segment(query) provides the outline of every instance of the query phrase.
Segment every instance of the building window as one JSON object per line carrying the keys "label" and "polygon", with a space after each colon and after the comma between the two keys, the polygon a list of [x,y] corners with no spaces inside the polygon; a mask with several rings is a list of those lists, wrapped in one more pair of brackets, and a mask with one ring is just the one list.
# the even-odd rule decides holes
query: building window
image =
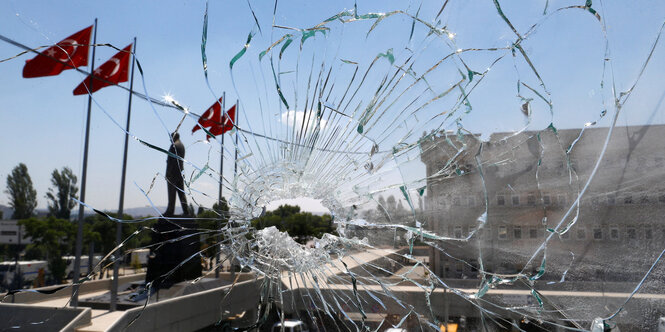
{"label": "building window", "polygon": [[530,206],[534,206],[536,203],[536,199],[535,195],[528,195],[527,198],[527,204]]}
{"label": "building window", "polygon": [[546,205],[550,205],[551,203],[551,199],[549,195],[543,195],[543,203]]}
{"label": "building window", "polygon": [[582,240],[586,239],[586,233],[584,228],[580,228],[578,229],[577,230],[577,239]]}
{"label": "building window", "polygon": [[516,239],[521,239],[522,237],[522,231],[521,226],[515,226],[513,227],[514,237]]}
{"label": "building window", "polygon": [[454,237],[457,238],[462,238],[462,227],[460,226],[455,226],[454,229]]}
{"label": "building window", "polygon": [[644,235],[646,240],[651,240],[653,237],[653,232],[651,227],[649,226],[645,226],[644,233]]}
{"label": "building window", "polygon": [[602,235],[602,229],[600,228],[594,228],[593,231],[593,238],[596,240],[602,240],[603,236]]}
{"label": "building window", "polygon": [[567,204],[566,200],[566,196],[564,195],[558,195],[558,201],[559,205],[565,206]]}
{"label": "building window", "polygon": [[499,226],[498,233],[498,238],[501,239],[506,239],[507,237],[507,230],[506,226]]}
{"label": "building window", "polygon": [[637,238],[637,235],[636,228],[631,226],[629,228],[628,226],[626,230],[627,232],[627,237],[629,240],[633,240]]}
{"label": "building window", "polygon": [[15,236],[17,235],[17,231],[0,231],[0,235],[5,236]]}
{"label": "building window", "polygon": [[505,197],[502,195],[498,195],[497,198],[497,205],[502,206],[506,205],[505,204]]}
{"label": "building window", "polygon": [[613,205],[616,204],[616,199],[615,195],[611,194],[609,195],[607,195],[607,202],[609,205]]}
{"label": "building window", "polygon": [[536,228],[530,228],[529,231],[529,235],[531,239],[534,239],[538,237],[538,232]]}
{"label": "building window", "polygon": [[619,238],[619,230],[617,226],[611,226],[610,229],[610,239],[614,240],[618,240]]}
{"label": "building window", "polygon": [[624,204],[632,204],[633,202],[632,195],[626,195],[624,198]]}
{"label": "building window", "polygon": [[512,196],[512,204],[515,205],[519,205],[519,196]]}

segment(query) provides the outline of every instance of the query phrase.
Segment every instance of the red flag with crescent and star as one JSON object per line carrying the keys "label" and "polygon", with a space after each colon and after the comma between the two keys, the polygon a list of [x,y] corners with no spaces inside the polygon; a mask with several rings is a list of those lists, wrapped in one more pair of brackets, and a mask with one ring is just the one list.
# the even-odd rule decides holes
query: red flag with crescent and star
{"label": "red flag with crescent and star", "polygon": [[221,96],[217,102],[216,102],[203,113],[199,119],[197,125],[193,127],[192,132],[193,133],[202,128],[208,128],[220,122],[218,122],[221,117],[221,112],[222,98]]}
{"label": "red flag with crescent and star", "polygon": [[34,58],[26,61],[23,71],[23,78],[31,78],[47,76],[54,76],[60,74],[63,70],[72,69],[82,66],[88,65],[88,54],[91,35],[93,27],[92,25],[66,38],[55,45],[48,48],[39,54]]}
{"label": "red flag with crescent and star", "polygon": [[128,76],[130,59],[132,44],[130,44],[96,69],[94,71],[92,76],[99,79],[94,79],[91,90],[88,86],[90,83],[90,76],[84,80],[74,89],[73,94],[76,95],[81,95],[95,92],[104,87],[128,81]]}
{"label": "red flag with crescent and star", "polygon": [[221,135],[233,129],[236,117],[236,105],[234,105],[226,112],[225,112],[223,121],[221,124],[217,123],[210,128],[209,131],[212,134],[216,136]]}
{"label": "red flag with crescent and star", "polygon": [[[228,111],[224,112],[224,117],[222,122],[218,121],[221,117],[221,107],[222,97],[218,101],[205,111],[199,119],[198,123],[192,130],[193,133],[202,128],[208,128],[210,133],[216,136],[226,133],[228,131],[233,129],[235,120],[236,106],[232,106]],[[209,139],[208,135],[207,139]]]}

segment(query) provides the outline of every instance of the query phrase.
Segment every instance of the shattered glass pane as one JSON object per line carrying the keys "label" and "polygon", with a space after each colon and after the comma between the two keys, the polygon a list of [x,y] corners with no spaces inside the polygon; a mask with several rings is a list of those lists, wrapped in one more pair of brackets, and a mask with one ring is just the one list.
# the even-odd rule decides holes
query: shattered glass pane
{"label": "shattered glass pane", "polygon": [[[99,64],[137,35],[136,61],[126,206],[151,206],[151,217],[127,219],[113,217],[120,162],[128,82],[92,95],[94,126],[88,187],[94,187],[84,203],[112,224],[141,225],[118,246],[106,253],[80,287],[134,251],[145,249],[178,257],[172,269],[148,271],[149,282],[133,294],[137,305],[118,320],[115,328],[156,329],[160,298],[204,293],[217,286],[226,287],[209,302],[216,315],[206,326],[267,330],[300,319],[312,330],[445,330],[446,324],[464,330],[655,330],[665,312],[662,293],[665,196],[665,108],[663,98],[665,4],[657,2],[627,3],[593,1],[444,1],[311,3],[299,1],[187,4],[159,10],[146,3],[128,13],[128,29],[108,20],[99,25],[97,48]],[[0,68],[13,78],[0,83],[11,109],[2,113],[2,132],[18,126],[22,136],[1,136],[9,145],[28,134],[47,140],[49,136],[29,130],[30,123],[15,110],[39,106],[13,87],[25,60],[36,54],[13,56],[41,45],[51,46],[82,23],[61,26],[24,3],[10,2],[1,18],[17,31],[3,28]],[[319,201],[330,213],[331,232],[305,239],[256,222],[270,214],[271,202],[306,198]],[[182,160],[183,190],[194,214],[163,215],[167,190],[163,162],[166,157]],[[213,119],[220,131],[201,125],[205,109],[217,101],[230,118]],[[0,165],[7,172],[27,156],[12,151]],[[168,149],[178,131],[187,151],[185,156]],[[31,96],[42,95],[42,81],[21,82]],[[222,284],[210,283],[218,267],[232,276]],[[144,22],[152,19],[165,26],[165,37]],[[82,73],[66,73],[83,80],[91,70],[81,66]],[[107,173],[100,171],[103,162],[119,164]],[[204,260],[203,276],[190,271]],[[229,210],[212,205],[221,203],[220,187]],[[150,235],[150,245],[131,240]],[[107,7],[88,5],[93,15]],[[113,151],[99,151],[114,139]],[[81,110],[84,103],[66,102]],[[169,247],[177,241],[185,250]]]}

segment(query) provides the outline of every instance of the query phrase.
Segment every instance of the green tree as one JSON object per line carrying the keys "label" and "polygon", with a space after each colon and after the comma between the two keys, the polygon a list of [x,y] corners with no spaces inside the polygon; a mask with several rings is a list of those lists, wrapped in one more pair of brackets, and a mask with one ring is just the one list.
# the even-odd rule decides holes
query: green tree
{"label": "green tree", "polygon": [[0,245],[0,261],[5,261],[11,259],[11,258],[9,255],[10,251],[8,243],[3,245]]}
{"label": "green tree", "polygon": [[[229,208],[226,199],[222,196],[221,204],[215,203],[211,209],[206,209],[200,206],[197,212],[197,220],[198,227],[204,230],[217,230],[222,227],[223,223],[228,220],[228,212]],[[222,240],[217,232],[203,235],[204,239],[205,239],[202,244],[202,250],[214,247],[214,243]],[[211,250],[206,250],[203,253],[210,258],[216,253]]]}
{"label": "green tree", "polygon": [[70,217],[71,210],[76,204],[77,193],[78,189],[76,185],[77,181],[77,178],[69,167],[63,167],[61,172],[56,169],[52,172],[51,181],[52,185],[46,195],[46,197],[49,201],[48,207],[49,211],[49,215],[55,216],[56,218],[69,219]]}
{"label": "green tree", "polygon": [[76,225],[68,220],[60,219],[51,216],[47,218],[37,218],[33,217],[28,219],[20,220],[19,225],[25,226],[26,234],[31,237],[34,245],[40,247],[46,252],[48,269],[51,274],[52,280],[56,283],[61,283],[64,276],[67,264],[62,258],[63,254],[71,253],[76,234]]}
{"label": "green tree", "polygon": [[391,195],[387,198],[386,203],[386,207],[387,211],[391,214],[393,214],[396,212],[397,208],[397,202],[394,196],[392,195]]}
{"label": "green tree", "polygon": [[34,244],[28,244],[25,249],[25,254],[24,259],[27,260],[42,260],[46,258],[47,257],[47,253],[46,249],[42,246],[41,246]]}
{"label": "green tree", "polygon": [[[95,248],[100,252],[107,253],[113,250],[116,246],[115,240],[116,236],[116,222],[98,214],[94,214],[85,218],[86,225],[90,225],[90,231],[99,235],[96,241],[100,246]],[[133,248],[142,247],[150,244],[151,240],[151,233],[145,231],[133,236],[132,235],[136,230],[143,226],[151,226],[154,222],[151,221],[139,223],[123,223],[122,228],[122,235],[121,240],[129,239],[124,248]],[[121,219],[126,220],[133,220],[132,216],[124,213]],[[105,212],[111,217],[118,218],[118,213]]]}
{"label": "green tree", "polygon": [[226,219],[228,219],[228,214],[229,208],[228,203],[225,197],[221,197],[221,202],[214,203],[212,209],[222,216]]}
{"label": "green tree", "polygon": [[273,226],[279,230],[287,233],[300,243],[305,243],[309,238],[314,237],[320,238],[326,233],[335,234],[332,222],[332,217],[327,214],[320,216],[307,212],[300,212],[300,206],[281,205],[276,210],[267,212],[265,215],[252,221],[252,226],[257,229],[261,229]]}
{"label": "green tree", "polygon": [[11,174],[7,176],[7,188],[5,192],[10,196],[10,205],[14,210],[12,217],[12,219],[23,219],[31,217],[37,205],[37,193],[33,186],[26,164],[21,163],[13,169]]}

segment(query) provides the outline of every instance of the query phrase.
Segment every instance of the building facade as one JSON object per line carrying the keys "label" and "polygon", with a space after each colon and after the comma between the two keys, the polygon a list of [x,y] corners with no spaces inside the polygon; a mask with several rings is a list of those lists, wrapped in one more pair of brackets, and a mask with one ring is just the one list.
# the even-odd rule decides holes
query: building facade
{"label": "building facade", "polygon": [[565,275],[568,279],[622,281],[640,279],[660,252],[665,241],[665,144],[665,125],[614,127],[604,154],[599,161],[610,128],[594,128],[557,130],[552,127],[540,132],[494,133],[485,141],[472,134],[441,133],[421,143],[421,161],[426,164],[427,185],[422,218],[428,231],[456,239],[440,243],[441,248],[432,251],[431,265],[436,275],[463,278],[475,277],[481,264],[485,271],[501,274],[532,273],[545,266],[544,279],[558,280]]}

